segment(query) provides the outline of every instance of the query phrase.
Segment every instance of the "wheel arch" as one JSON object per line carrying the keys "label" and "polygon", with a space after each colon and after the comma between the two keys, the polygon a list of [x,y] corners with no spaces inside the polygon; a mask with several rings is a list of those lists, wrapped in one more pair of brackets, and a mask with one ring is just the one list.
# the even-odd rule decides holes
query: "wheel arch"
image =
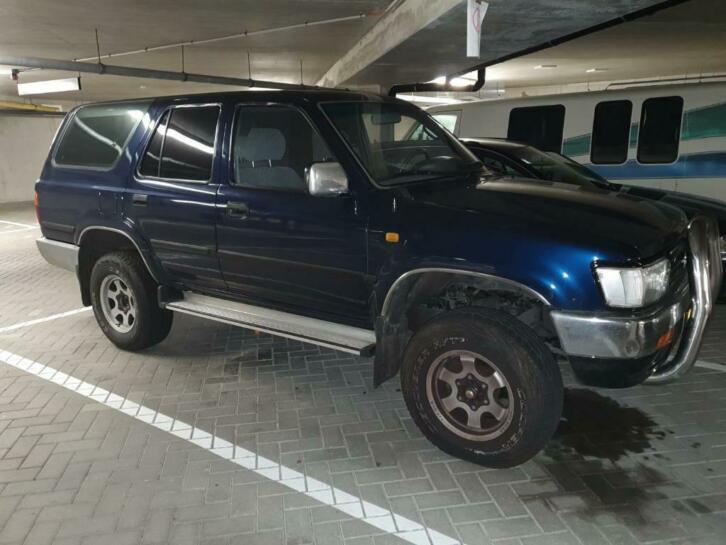
{"label": "wheel arch", "polygon": [[376,320],[376,332],[377,342],[374,366],[374,384],[378,385],[397,374],[404,350],[412,334],[418,327],[409,323],[409,311],[417,305],[429,298],[439,299],[447,288],[452,286],[475,290],[479,297],[469,301],[465,298],[457,304],[441,311],[468,306],[479,306],[504,311],[512,314],[528,325],[527,318],[514,312],[514,306],[506,304],[507,300],[516,302],[517,310],[534,311],[540,321],[547,322],[549,318],[550,301],[543,295],[525,284],[503,277],[481,272],[442,267],[427,267],[410,270],[400,275],[391,285],[387,292]]}
{"label": "wheel arch", "polygon": [[105,254],[114,251],[134,251],[139,255],[151,277],[158,283],[160,279],[158,273],[154,270],[140,246],[132,235],[120,229],[103,226],[90,226],[83,229],[78,237],[77,243],[79,247],[78,264],[78,277],[80,285],[82,301],[84,305],[91,305],[90,290],[90,277],[93,266],[98,259]]}

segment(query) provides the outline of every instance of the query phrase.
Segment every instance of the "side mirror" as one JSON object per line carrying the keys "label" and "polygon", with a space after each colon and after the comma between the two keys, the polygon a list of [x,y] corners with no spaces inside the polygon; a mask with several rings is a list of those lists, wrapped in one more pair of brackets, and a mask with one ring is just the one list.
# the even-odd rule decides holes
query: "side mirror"
{"label": "side mirror", "polygon": [[332,196],[344,194],[348,192],[348,179],[343,169],[339,163],[335,162],[326,162],[324,163],[315,163],[311,165],[307,172],[306,177],[307,186],[310,194],[316,196]]}

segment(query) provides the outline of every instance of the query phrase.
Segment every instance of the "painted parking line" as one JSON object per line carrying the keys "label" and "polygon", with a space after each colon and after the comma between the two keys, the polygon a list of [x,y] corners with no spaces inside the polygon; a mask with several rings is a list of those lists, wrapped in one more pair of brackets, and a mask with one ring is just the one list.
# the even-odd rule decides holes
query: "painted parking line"
{"label": "painted parking line", "polygon": [[196,445],[228,461],[307,496],[323,504],[334,508],[351,517],[362,521],[389,534],[415,545],[464,545],[460,541],[341,490],[234,444],[188,423],[162,413],[45,365],[0,349],[0,361],[21,370],[116,410],[144,423]]}
{"label": "painted parking line", "polygon": [[695,366],[721,372],[726,372],[726,365],[722,364],[708,362],[701,360],[697,360]]}
{"label": "painted parking line", "polygon": [[40,227],[36,224],[28,224],[16,222],[5,220],[0,220],[0,223],[10,225],[21,227],[30,228],[35,228]]}
{"label": "painted parking line", "polygon": [[78,314],[92,310],[92,307],[84,307],[69,311],[32,320],[11,325],[10,326],[0,327],[0,334],[30,326]]}
{"label": "painted parking line", "polygon": [[26,232],[31,231],[37,229],[37,227],[24,227],[20,228],[7,230],[0,230],[0,235],[10,234],[13,233]]}

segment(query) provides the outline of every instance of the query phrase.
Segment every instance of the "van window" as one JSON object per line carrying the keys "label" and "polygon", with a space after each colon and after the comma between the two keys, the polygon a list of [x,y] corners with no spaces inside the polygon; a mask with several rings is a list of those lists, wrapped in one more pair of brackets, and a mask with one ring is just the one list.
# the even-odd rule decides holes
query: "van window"
{"label": "van window", "polygon": [[526,143],[542,150],[560,152],[562,147],[565,110],[564,105],[552,105],[550,106],[522,107],[512,109],[509,116],[508,139]]}
{"label": "van window", "polygon": [[113,166],[119,158],[130,137],[148,110],[150,102],[144,101],[131,103],[95,105],[82,107],[72,116],[63,132],[55,152],[54,161],[57,165],[87,168],[107,169]]}
{"label": "van window", "polygon": [[305,116],[296,109],[288,106],[240,106],[237,111],[233,133],[232,155],[233,167],[232,184],[239,186],[253,188],[306,192],[307,188],[305,177],[306,170],[314,163],[332,161],[336,160],[324,141]]}
{"label": "van window", "polygon": [[652,163],[672,163],[677,159],[679,150],[680,132],[683,109],[683,98],[678,96],[672,96],[647,99],[642,106],[638,148],[638,161],[645,164]]}
{"label": "van window", "polygon": [[437,114],[435,113],[431,115],[436,121],[453,134],[455,134],[456,127],[459,115],[458,113],[441,113]]}
{"label": "van window", "polygon": [[595,164],[622,164],[627,160],[632,111],[632,102],[627,100],[601,102],[596,105],[594,116],[591,149],[591,161]]}
{"label": "van window", "polygon": [[165,113],[157,127],[148,146],[139,170],[140,175],[195,182],[205,182],[211,179],[215,145],[216,131],[220,110],[218,106],[176,107]]}

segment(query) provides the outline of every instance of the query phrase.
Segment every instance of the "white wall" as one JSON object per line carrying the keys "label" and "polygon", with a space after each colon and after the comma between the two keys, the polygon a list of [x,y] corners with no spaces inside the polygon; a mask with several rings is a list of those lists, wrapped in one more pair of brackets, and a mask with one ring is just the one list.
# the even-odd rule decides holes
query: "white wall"
{"label": "white wall", "polygon": [[39,176],[52,140],[63,117],[16,115],[2,113],[0,117],[0,203],[10,202],[29,201],[33,200],[34,192],[34,185]]}

